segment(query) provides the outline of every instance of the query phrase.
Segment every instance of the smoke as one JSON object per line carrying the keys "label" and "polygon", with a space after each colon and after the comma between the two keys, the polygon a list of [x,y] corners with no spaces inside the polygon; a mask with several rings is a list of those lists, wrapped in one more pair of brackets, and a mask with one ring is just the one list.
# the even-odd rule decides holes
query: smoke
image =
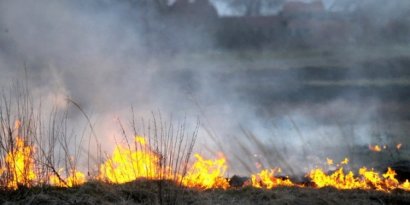
{"label": "smoke", "polygon": [[[232,167],[237,164],[235,157],[230,156],[229,152],[238,152],[238,143],[246,144],[254,154],[260,151],[257,146],[248,143],[241,128],[250,131],[271,149],[275,148],[288,158],[288,163],[301,169],[318,160],[305,160],[309,157],[327,155],[316,151],[322,148],[337,157],[350,154],[349,150],[333,151],[334,147],[373,144],[372,133],[376,125],[382,124],[385,91],[381,96],[377,91],[368,98],[361,97],[368,92],[366,81],[359,81],[369,75],[352,69],[342,70],[346,67],[367,68],[365,62],[372,61],[388,53],[372,49],[373,56],[359,46],[348,46],[317,54],[315,50],[306,54],[316,56],[310,58],[292,51],[286,52],[286,44],[277,51],[247,51],[239,50],[229,51],[219,46],[213,35],[215,18],[203,27],[198,26],[190,30],[181,21],[167,20],[156,10],[153,3],[142,4],[137,1],[64,1],[42,0],[38,1],[4,0],[0,3],[0,84],[4,87],[11,83],[11,79],[24,79],[26,67],[28,82],[36,98],[53,99],[64,108],[64,100],[67,96],[76,102],[93,117],[98,135],[105,139],[112,140],[112,135],[118,135],[118,128],[114,119],[119,118],[127,120],[133,107],[137,116],[149,118],[152,111],[160,111],[165,117],[172,114],[175,120],[181,120],[187,115],[189,122],[199,118],[202,123],[198,151],[206,154],[206,147],[214,151],[226,151],[227,156],[232,158]],[[355,10],[363,12],[381,29],[385,24],[378,19],[399,18],[407,12],[396,1],[378,10],[377,3],[369,3]],[[219,12],[235,13],[226,4],[216,3]],[[77,111],[69,120],[84,122],[82,114]],[[311,71],[316,71],[325,66],[323,77],[311,76]],[[282,163],[271,156],[266,156],[266,163]],[[364,84],[350,89],[351,84],[350,80]],[[396,74],[403,72],[403,66],[398,65]],[[332,78],[334,67],[336,75],[344,78]],[[112,148],[112,143],[102,145],[108,149]],[[331,1],[326,1],[326,8],[331,8]],[[216,135],[217,140],[211,139],[210,134]],[[241,167],[236,165],[236,171],[241,172]],[[309,44],[314,45],[321,43],[316,41]],[[352,29],[350,33],[360,32]],[[401,51],[393,50],[400,55]],[[343,83],[349,84],[343,88]],[[236,153],[241,156],[246,153]]]}
{"label": "smoke", "polygon": [[[193,39],[204,47],[211,47],[210,40],[198,36],[197,32],[177,31],[178,27],[172,28],[175,33],[170,33],[170,39],[163,39],[163,50],[149,43],[159,39],[155,37],[166,24],[160,23],[163,19],[156,19],[154,8],[149,2],[143,9],[139,3],[116,1],[43,1],[35,2],[17,1],[1,1],[0,6],[0,38],[1,86],[6,87],[12,83],[11,79],[24,81],[26,67],[29,86],[36,99],[52,99],[64,105],[64,98],[68,97],[78,103],[95,121],[98,136],[112,139],[113,134],[118,135],[118,126],[115,119],[118,117],[127,123],[133,106],[137,117],[150,118],[152,112],[160,111],[165,117],[171,115],[180,122],[186,115],[191,126],[199,115],[198,106],[195,102],[196,98],[207,99],[208,103],[223,95],[209,87],[214,83],[210,71],[213,64],[205,64],[208,59],[195,60],[195,54],[186,58],[171,53],[183,46],[184,41]],[[76,115],[70,117],[72,121],[84,122],[82,114],[77,110]],[[104,148],[112,148],[112,144],[107,143]],[[156,24],[147,29],[147,23]],[[141,19],[142,15],[154,19]]]}

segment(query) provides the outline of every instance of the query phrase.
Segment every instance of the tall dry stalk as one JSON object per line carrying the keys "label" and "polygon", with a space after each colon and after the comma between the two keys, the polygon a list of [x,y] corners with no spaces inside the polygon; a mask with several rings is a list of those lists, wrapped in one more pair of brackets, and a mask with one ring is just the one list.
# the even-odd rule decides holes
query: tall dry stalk
{"label": "tall dry stalk", "polygon": [[[51,108],[52,109],[44,113],[41,101],[33,98],[28,87],[27,82],[23,83],[17,83],[8,90],[1,93],[0,114],[0,187],[12,188],[16,186],[38,186],[50,183],[50,176],[56,176],[62,184],[67,184],[64,180],[65,176],[69,175],[71,170],[77,170],[77,165],[79,157],[78,147],[80,143],[76,143],[77,136],[69,133],[68,111],[63,109]],[[23,165],[16,166],[23,159]],[[24,153],[24,157],[19,156]],[[60,171],[61,167],[65,171]]]}
{"label": "tall dry stalk", "polygon": [[133,111],[133,118],[131,124],[134,136],[142,135],[146,137],[149,145],[144,148],[150,147],[159,157],[159,170],[156,170],[159,175],[159,180],[157,180],[158,190],[158,198],[160,204],[177,204],[178,198],[180,194],[180,190],[177,189],[171,190],[166,186],[165,182],[170,181],[176,182],[177,187],[182,189],[182,182],[188,171],[188,164],[190,160],[197,137],[199,125],[198,121],[195,127],[191,134],[187,133],[186,122],[185,118],[181,123],[179,123],[175,126],[172,122],[172,118],[171,116],[169,122],[164,121],[160,112],[158,114],[152,113],[152,119],[146,122],[142,119],[141,121],[142,129],[137,126],[134,113]]}
{"label": "tall dry stalk", "polygon": [[[120,131],[121,140],[115,137],[114,138],[117,148],[115,154],[103,164],[101,171],[102,180],[106,177],[107,181],[118,183],[130,181],[130,180],[143,178],[155,181],[157,186],[157,198],[159,204],[177,204],[179,197],[184,190],[183,181],[188,172],[188,167],[196,140],[198,132],[199,122],[194,127],[192,133],[188,133],[185,119],[181,122],[174,124],[171,116],[168,120],[164,120],[160,112],[156,113],[153,112],[150,118],[137,120],[133,108],[131,108],[132,114],[132,118],[127,126],[119,119],[116,120]],[[112,172],[112,170],[119,168],[124,171],[116,172]],[[123,144],[123,146],[118,145]]]}

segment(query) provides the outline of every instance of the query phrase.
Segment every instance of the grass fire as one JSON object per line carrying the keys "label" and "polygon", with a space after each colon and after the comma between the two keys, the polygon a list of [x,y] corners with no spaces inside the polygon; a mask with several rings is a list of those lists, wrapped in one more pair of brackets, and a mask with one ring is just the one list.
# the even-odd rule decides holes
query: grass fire
{"label": "grass fire", "polygon": [[[333,172],[325,167],[312,169],[304,175],[305,181],[292,181],[289,176],[283,176],[280,168],[265,169],[246,178],[238,185],[232,185],[235,179],[228,176],[227,172],[229,168],[224,154],[220,153],[217,159],[207,159],[196,152],[190,160],[195,135],[190,141],[183,145],[185,154],[181,156],[180,152],[176,153],[176,149],[180,149],[183,138],[175,139],[168,134],[158,138],[147,138],[140,135],[133,137],[134,141],[127,144],[117,145],[112,153],[108,155],[98,166],[95,172],[86,174],[80,171],[78,167],[73,165],[64,172],[64,168],[47,166],[39,163],[44,159],[38,158],[37,152],[44,149],[33,143],[29,143],[30,137],[22,135],[21,130],[26,121],[16,120],[14,129],[7,133],[11,138],[9,151],[2,157],[1,178],[0,183],[4,192],[17,192],[23,188],[34,189],[42,187],[51,187],[74,188],[81,187],[91,183],[104,184],[108,186],[120,185],[132,183],[141,184],[151,183],[155,184],[160,183],[159,188],[169,186],[168,182],[176,189],[201,191],[212,190],[227,190],[249,189],[271,190],[287,188],[292,189],[322,189],[328,187],[338,190],[365,190],[390,194],[401,191],[410,193],[410,183],[408,179],[399,181],[396,177],[397,173],[389,166],[384,174],[370,168],[362,167],[355,173],[347,168],[349,161],[348,157],[336,164],[333,159],[327,158],[326,162],[327,166],[336,166]],[[170,197],[170,193],[162,193],[168,197]],[[166,141],[164,142],[155,141],[159,139]],[[3,121],[3,131],[6,126]]]}
{"label": "grass fire", "polygon": [[[68,111],[69,105],[76,109],[82,108],[72,100],[67,100],[66,110],[62,112],[53,109],[47,116],[52,116],[43,118],[40,109],[34,109],[35,104],[23,83],[22,87],[18,86],[14,92],[23,94],[6,100],[2,105],[0,111],[1,138],[0,173],[0,190],[13,196],[24,190],[61,191],[77,190],[90,186],[127,190],[136,187],[149,190],[154,194],[140,197],[146,197],[149,203],[172,204],[186,203],[184,193],[192,193],[196,199],[196,194],[205,193],[219,194],[225,192],[253,190],[257,193],[271,191],[296,190],[313,192],[331,188],[336,192],[345,193],[349,191],[364,191],[385,197],[397,197],[406,201],[410,190],[410,184],[408,176],[402,166],[376,168],[351,166],[351,159],[346,157],[339,161],[328,157],[301,174],[290,173],[288,166],[285,172],[280,166],[266,167],[261,158],[264,152],[269,155],[264,145],[253,134],[242,128],[244,133],[252,143],[258,146],[262,154],[254,154],[253,157],[258,157],[249,166],[255,165],[256,171],[244,176],[238,176],[230,171],[230,153],[222,152],[210,152],[211,156],[195,152],[195,145],[198,140],[199,122],[194,126],[192,133],[188,134],[186,121],[175,125],[170,121],[165,121],[160,113],[152,113],[151,119],[137,121],[134,115],[128,127],[124,126],[120,119],[114,120],[119,129],[119,137],[113,136],[115,145],[111,152],[102,151],[102,142],[96,139],[93,126],[89,120],[86,130],[90,130],[88,144],[84,140],[84,136],[75,136],[74,144],[68,139]],[[391,146],[383,145],[369,145],[367,150],[369,154],[381,157],[403,152],[405,145],[400,143]],[[239,144],[245,153],[252,153],[244,144]],[[89,119],[88,115],[82,110],[84,118]],[[95,146],[92,146],[91,139],[95,137]]]}
{"label": "grass fire", "polygon": [[410,1],[399,0],[118,0],[0,0],[0,204],[106,204],[189,205],[232,204],[238,205],[293,204],[410,204]]}
{"label": "grass fire", "polygon": [[[135,149],[128,149],[121,146],[116,147],[111,157],[100,165],[99,172],[96,176],[88,176],[89,180],[96,180],[116,184],[122,184],[140,179],[157,180],[168,180],[181,184],[185,187],[193,188],[202,190],[211,189],[227,189],[231,188],[226,174],[227,168],[226,160],[223,156],[217,160],[207,159],[198,154],[193,155],[195,159],[192,164],[187,166],[185,173],[181,173],[175,172],[172,167],[162,166],[161,156],[153,152],[143,137],[137,136],[135,139]],[[270,189],[282,186],[293,187],[304,187],[309,186],[317,188],[329,187],[333,187],[337,189],[352,189],[375,190],[389,192],[398,189],[406,191],[410,191],[410,184],[408,179],[401,183],[396,178],[396,172],[390,168],[384,173],[379,173],[371,169],[364,167],[360,168],[357,176],[351,171],[345,172],[342,167],[330,173],[321,168],[311,170],[306,176],[310,181],[310,185],[292,182],[288,177],[284,178],[279,178],[277,174],[281,172],[280,168],[263,170],[259,173],[252,174],[249,180],[244,182],[243,186],[251,186],[257,188]],[[5,156],[5,162],[6,166],[1,168],[3,175],[11,177],[4,179],[3,187],[9,189],[16,189],[20,186],[24,186],[28,187],[45,184],[60,187],[70,187],[82,185],[86,182],[85,174],[76,170],[69,170],[67,177],[63,178],[60,171],[52,175],[45,179],[41,179],[35,174],[37,172],[33,154],[35,149],[33,145],[26,145],[22,138],[16,137],[15,148]],[[347,158],[339,164],[347,165]],[[333,160],[328,159],[328,162]]]}

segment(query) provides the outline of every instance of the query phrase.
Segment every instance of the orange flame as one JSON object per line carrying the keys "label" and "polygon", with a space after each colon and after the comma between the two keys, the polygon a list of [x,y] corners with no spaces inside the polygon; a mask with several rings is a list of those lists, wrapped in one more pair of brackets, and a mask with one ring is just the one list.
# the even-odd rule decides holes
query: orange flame
{"label": "orange flame", "polygon": [[[86,179],[85,175],[81,172],[76,170],[70,170],[68,177],[62,180],[57,176],[55,174],[51,175],[49,179],[52,186],[65,187],[72,187],[81,185],[85,183]],[[61,176],[61,169],[59,172],[59,176]]]}
{"label": "orange flame", "polygon": [[346,158],[342,161],[341,162],[342,165],[347,165],[349,162],[349,160],[350,159]]}
{"label": "orange flame", "polygon": [[289,179],[284,179],[275,177],[275,172],[279,173],[282,170],[278,169],[273,169],[271,170],[263,170],[259,173],[251,176],[251,182],[253,187],[260,188],[272,189],[272,188],[280,186],[294,186],[295,184]]}
{"label": "orange flame", "polygon": [[140,143],[142,149],[138,150],[132,150],[121,146],[117,146],[113,152],[111,158],[107,159],[105,163],[100,166],[100,170],[99,179],[107,180],[112,183],[117,183],[119,184],[129,182],[135,180],[139,178],[159,179],[159,156],[147,148],[145,146],[145,139],[137,137],[135,139],[137,143]]}
{"label": "orange flame", "polygon": [[16,120],[14,124],[15,131],[16,130],[18,130],[21,126],[21,121],[20,120]]}
{"label": "orange flame", "polygon": [[183,184],[188,187],[205,189],[218,188],[226,189],[230,187],[229,186],[228,180],[223,177],[227,169],[226,160],[223,156],[216,160],[206,160],[201,156],[199,154],[195,154],[196,161],[183,179]]}
{"label": "orange flame", "polygon": [[140,136],[136,136],[135,139],[136,142],[143,146],[147,145],[146,144],[146,141],[144,137]]}
{"label": "orange flame", "polygon": [[319,188],[330,186],[340,189],[351,189],[356,187],[357,182],[352,172],[350,172],[346,175],[344,174],[343,169],[344,168],[340,168],[332,174],[331,175],[327,175],[322,169],[315,169],[311,171],[308,175],[312,182]]}
{"label": "orange flame", "polygon": [[328,158],[326,159],[327,161],[328,166],[329,165],[333,165],[334,161],[332,159]]}
{"label": "orange flame", "polygon": [[[34,146],[30,145],[26,145],[25,141],[21,138],[17,136],[13,150],[8,153],[5,158],[6,163],[6,167],[2,167],[0,170],[0,175],[6,172],[8,176],[11,176],[7,180],[6,188],[11,189],[16,189],[20,186],[30,187],[36,184],[45,182],[36,175],[36,165],[33,157],[34,153]],[[84,174],[78,171],[71,170],[69,176],[63,181],[55,175],[51,175],[49,178],[50,185],[62,187],[70,187],[83,184],[86,180]]]}
{"label": "orange flame", "polygon": [[400,185],[399,184],[399,188],[406,191],[410,191],[410,183],[408,179],[405,181],[405,182]]}
{"label": "orange flame", "polygon": [[342,167],[330,174],[325,173],[322,169],[315,169],[309,172],[308,176],[317,188],[328,187],[326,186],[334,187],[338,189],[375,189],[380,191],[384,191],[388,192],[395,189],[399,188],[404,190],[408,190],[410,185],[407,181],[401,184],[399,182],[396,178],[396,173],[393,169],[389,168],[381,177],[379,173],[364,167],[358,170],[360,176],[356,177],[352,171],[349,171],[346,175]]}
{"label": "orange flame", "polygon": [[382,150],[381,146],[379,145],[373,145],[375,146],[369,145],[369,149],[374,152],[381,152]]}
{"label": "orange flame", "polygon": [[223,177],[227,168],[225,157],[221,157],[216,160],[207,160],[198,154],[195,154],[196,161],[188,170],[185,175],[179,173],[173,172],[170,167],[160,167],[160,156],[151,150],[143,137],[137,136],[135,139],[136,143],[139,144],[140,149],[133,150],[119,146],[116,147],[111,157],[104,162],[100,167],[100,173],[98,179],[119,184],[133,181],[140,178],[157,179],[166,179],[178,181],[187,187],[204,189],[217,188],[221,188],[225,189],[229,187],[228,181]]}
{"label": "orange flame", "polygon": [[35,166],[33,158],[34,150],[33,146],[26,145],[25,141],[21,137],[16,137],[14,148],[7,154],[5,159],[6,163],[6,168],[3,168],[3,172],[7,172],[11,176],[7,183],[7,188],[13,189],[17,189],[19,185],[30,187],[37,178],[35,171]]}
{"label": "orange flame", "polygon": [[[101,164],[99,173],[97,179],[119,184],[129,182],[140,178],[173,180],[180,183],[184,186],[199,189],[212,189],[217,188],[226,189],[230,188],[229,181],[224,177],[227,169],[226,160],[223,154],[214,160],[206,159],[198,154],[194,155],[196,161],[183,173],[178,173],[170,168],[161,166],[161,155],[151,150],[144,137],[136,136],[135,141],[137,145],[134,150],[120,146],[116,147],[111,157]],[[376,190],[387,192],[397,189],[401,189],[406,191],[410,191],[410,184],[409,179],[400,184],[396,177],[397,173],[393,169],[389,168],[385,173],[381,174],[371,169],[364,167],[359,170],[357,176],[351,171],[345,172],[343,167],[338,166],[348,165],[349,160],[347,157],[337,165],[338,170],[328,173],[321,169],[313,169],[307,175],[316,188],[329,187],[334,187],[338,189],[353,189]],[[41,179],[35,174],[42,172],[36,166],[34,159],[34,145],[29,145],[22,137],[16,137],[10,152],[5,155],[5,166],[0,168],[0,176],[6,176],[6,180],[3,186],[9,189],[17,189],[20,185],[28,187],[45,182],[46,180]],[[280,186],[292,186],[303,187],[303,185],[294,183],[287,177],[284,178],[275,176],[282,171],[279,169],[266,170],[256,174],[251,175],[251,179],[247,184],[257,188],[271,189]],[[66,187],[71,187],[80,185],[86,182],[86,178],[84,174],[76,169],[70,170],[65,178],[62,178],[62,168],[58,173],[47,177],[51,186]],[[336,165],[332,159],[326,158],[327,165]],[[16,128],[21,126],[20,122],[16,122]],[[379,147],[381,151],[380,146],[376,145],[375,148]]]}
{"label": "orange flame", "polygon": [[401,143],[400,143],[396,145],[396,149],[399,150],[401,149],[402,145]]}

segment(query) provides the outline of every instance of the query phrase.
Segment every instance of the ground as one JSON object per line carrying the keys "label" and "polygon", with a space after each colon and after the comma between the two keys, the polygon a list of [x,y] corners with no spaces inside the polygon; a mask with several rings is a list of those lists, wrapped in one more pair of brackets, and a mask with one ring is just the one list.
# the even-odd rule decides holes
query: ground
{"label": "ground", "polygon": [[[218,204],[224,205],[231,204],[239,205],[268,204],[301,204],[299,205],[317,204],[410,204],[410,193],[398,190],[391,193],[387,193],[374,191],[354,190],[343,191],[330,188],[319,189],[309,188],[297,188],[281,187],[270,190],[257,189],[250,187],[238,188],[226,190],[208,190],[202,191],[198,190],[177,188],[176,186],[163,186],[163,204],[217,205]],[[141,181],[120,185],[110,185],[98,182],[91,182],[75,188],[56,188],[48,187],[27,189],[23,188],[17,191],[2,191],[0,202],[3,204],[56,204],[60,205],[71,204],[160,204],[158,192],[158,182],[148,181]]]}

